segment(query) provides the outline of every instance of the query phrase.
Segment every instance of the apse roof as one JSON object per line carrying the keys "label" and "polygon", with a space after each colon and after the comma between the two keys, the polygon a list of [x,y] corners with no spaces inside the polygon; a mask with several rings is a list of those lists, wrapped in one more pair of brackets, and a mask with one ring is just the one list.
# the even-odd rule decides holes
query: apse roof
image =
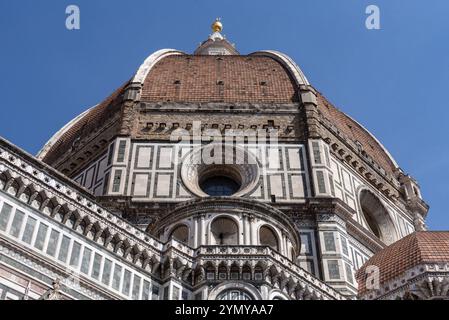
{"label": "apse roof", "polygon": [[422,231],[420,232],[415,232],[403,238],[380,251],[373,256],[358,270],[356,275],[359,286],[359,294],[367,293],[366,282],[370,273],[369,266],[375,266],[379,268],[379,285],[384,284],[399,277],[404,276],[407,271],[417,266],[424,264],[430,264],[449,263],[449,231]]}

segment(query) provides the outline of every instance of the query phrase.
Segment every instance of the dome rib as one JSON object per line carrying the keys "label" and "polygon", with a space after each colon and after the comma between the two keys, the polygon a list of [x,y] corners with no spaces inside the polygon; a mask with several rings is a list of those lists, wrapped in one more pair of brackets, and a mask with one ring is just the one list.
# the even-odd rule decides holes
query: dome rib
{"label": "dome rib", "polygon": [[302,85],[310,85],[306,77],[298,65],[287,55],[281,52],[273,50],[262,50],[249,54],[255,56],[266,56],[271,58],[282,64],[290,73],[295,80],[298,87]]}
{"label": "dome rib", "polygon": [[98,106],[98,104],[88,109],[74,118],[70,121],[63,127],[53,135],[41,149],[36,156],[39,160],[41,160],[45,158],[47,154],[58,141],[60,139],[69,131],[73,128],[73,126],[87,114],[92,111],[92,110]]}
{"label": "dome rib", "polygon": [[88,120],[103,118],[107,115],[106,109],[111,102],[124,91],[127,86],[132,83],[137,83],[142,85],[146,77],[156,63],[165,57],[170,55],[185,54],[180,51],[173,49],[161,49],[148,56],[143,63],[138,69],[131,81],[127,82],[119,88],[110,96],[101,103],[94,106],[88,109],[67,123],[67,124],[51,137],[41,150],[37,154],[37,158],[51,164],[52,159],[63,144],[65,149],[69,143],[71,145],[83,126],[82,123],[90,122]]}
{"label": "dome rib", "polygon": [[156,63],[157,63],[164,58],[168,56],[175,55],[181,55],[185,53],[175,49],[161,49],[148,56],[143,63],[138,69],[135,75],[131,81],[131,83],[138,83],[143,84],[149,73]]}
{"label": "dome rib", "polygon": [[75,141],[83,136],[83,132],[88,132],[120,110],[118,104],[114,110],[111,110],[110,105],[118,99],[130,82],[128,81],[116,90],[107,98],[99,104],[85,111],[72,120],[54,135],[45,145],[38,154],[38,159],[50,164],[52,164],[58,157],[62,155],[72,146]]}

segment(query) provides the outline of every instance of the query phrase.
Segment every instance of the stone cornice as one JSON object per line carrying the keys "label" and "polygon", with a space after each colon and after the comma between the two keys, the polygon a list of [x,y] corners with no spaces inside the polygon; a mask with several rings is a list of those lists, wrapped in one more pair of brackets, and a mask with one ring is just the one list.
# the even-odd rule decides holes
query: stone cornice
{"label": "stone cornice", "polygon": [[362,151],[359,151],[353,143],[340,132],[331,125],[329,120],[321,117],[320,123],[328,132],[321,132],[321,136],[331,147],[331,152],[340,160],[347,163],[366,178],[373,186],[393,200],[397,200],[400,196],[400,184],[396,177],[391,176],[370,157]]}
{"label": "stone cornice", "polygon": [[55,169],[56,168],[67,175],[73,176],[84,169],[89,164],[105,150],[109,143],[118,133],[120,117],[117,115],[110,119],[97,130],[86,135],[79,143],[82,146],[73,150],[68,150],[65,155],[57,159],[52,165]]}
{"label": "stone cornice", "polygon": [[268,104],[246,103],[192,103],[170,102],[153,103],[147,102],[142,102],[138,105],[140,113],[144,113],[151,112],[149,113],[159,112],[166,114],[167,112],[194,113],[232,113],[252,113],[250,114],[258,113],[262,114],[266,113],[271,114],[291,114],[300,113],[299,107],[300,103],[282,104]]}
{"label": "stone cornice", "polygon": [[[274,250],[269,247],[257,246],[205,246],[197,248],[196,252],[199,262],[205,266],[210,262],[217,267],[225,263],[226,266],[230,267],[238,260],[241,266],[251,262],[255,265],[259,264],[271,266],[265,270],[277,270],[273,276],[278,277],[290,277],[291,281],[303,288],[311,286],[313,291],[320,292],[328,298],[342,300],[346,299],[339,292],[313,276],[309,273]],[[290,282],[287,278],[285,282]]]}

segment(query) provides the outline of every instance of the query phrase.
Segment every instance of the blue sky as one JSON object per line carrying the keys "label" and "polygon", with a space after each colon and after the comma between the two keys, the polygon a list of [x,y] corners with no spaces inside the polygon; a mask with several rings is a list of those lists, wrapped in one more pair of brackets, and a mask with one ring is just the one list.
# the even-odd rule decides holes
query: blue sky
{"label": "blue sky", "polygon": [[[71,119],[89,107],[99,102],[129,78],[148,55],[161,48],[173,48],[191,52],[209,35],[211,22],[217,17],[222,17],[224,28],[223,32],[242,54],[264,49],[275,49],[290,55],[301,67],[312,84],[337,106],[367,127],[389,150],[405,172],[412,174],[420,183],[424,197],[431,207],[427,222],[431,229],[449,229],[449,147],[449,133],[447,97],[449,90],[449,0],[417,1],[413,0],[267,1],[160,1],[138,0],[121,1],[103,0],[42,1],[28,0],[0,0],[0,91],[2,99],[0,106],[0,135],[28,151],[35,154],[51,135]],[[65,28],[65,9],[70,4],[78,5],[81,12],[81,30],[70,31]],[[366,30],[365,25],[365,9],[370,3],[380,7],[381,30]]]}

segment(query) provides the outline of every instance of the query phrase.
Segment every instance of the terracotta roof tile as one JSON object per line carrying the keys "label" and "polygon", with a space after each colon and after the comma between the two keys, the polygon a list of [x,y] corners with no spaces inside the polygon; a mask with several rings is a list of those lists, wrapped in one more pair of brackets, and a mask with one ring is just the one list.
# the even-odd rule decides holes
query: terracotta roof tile
{"label": "terracotta roof tile", "polygon": [[112,116],[115,112],[119,110],[120,104],[113,104],[121,94],[129,82],[127,82],[119,88],[102,102],[92,109],[85,115],[71,126],[51,147],[43,159],[44,162],[51,164],[71,148],[76,139],[81,137],[87,133],[91,132],[95,128]]}
{"label": "terracotta roof tile", "polygon": [[358,271],[356,276],[359,284],[359,294],[363,294],[367,291],[366,286],[366,280],[368,275],[365,272],[366,268],[373,265],[379,267],[380,285],[394,279],[404,274],[405,272],[418,265],[428,263],[449,263],[449,231],[426,231],[424,232],[416,232],[409,235],[396,242],[377,253],[368,260]]}
{"label": "terracotta roof tile", "polygon": [[358,141],[362,146],[364,151],[380,166],[388,173],[393,174],[396,168],[396,167],[388,155],[375,139],[360,125],[343,112],[334,106],[322,95],[318,92],[318,107],[319,111],[325,118],[336,126],[338,130],[355,143]]}

